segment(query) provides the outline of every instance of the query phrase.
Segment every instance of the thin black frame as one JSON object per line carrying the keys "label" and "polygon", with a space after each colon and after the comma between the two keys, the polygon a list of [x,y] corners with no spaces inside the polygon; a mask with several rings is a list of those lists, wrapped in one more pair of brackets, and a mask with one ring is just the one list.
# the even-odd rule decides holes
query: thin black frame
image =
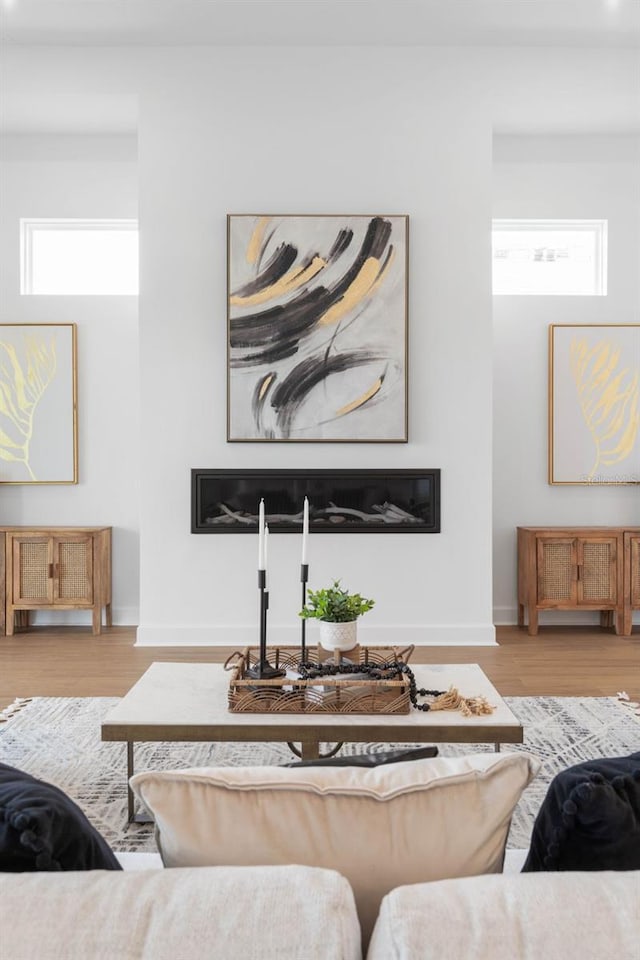
{"label": "thin black frame", "polygon": [[[191,468],[191,534],[256,534],[257,525],[241,525],[229,527],[199,524],[201,501],[200,478],[208,476],[230,478],[236,476],[240,478],[255,477],[273,478],[281,476],[298,480],[311,479],[325,476],[333,478],[348,477],[361,477],[369,479],[388,477],[401,477],[409,479],[430,478],[432,485],[433,522],[416,524],[364,523],[360,526],[340,526],[310,525],[310,532],[323,534],[394,533],[428,534],[441,532],[441,472],[439,468],[385,470],[381,469],[330,470],[322,469],[303,470],[299,469],[267,470],[238,468],[232,469]],[[270,524],[270,533],[301,533],[302,524],[275,524]]]}

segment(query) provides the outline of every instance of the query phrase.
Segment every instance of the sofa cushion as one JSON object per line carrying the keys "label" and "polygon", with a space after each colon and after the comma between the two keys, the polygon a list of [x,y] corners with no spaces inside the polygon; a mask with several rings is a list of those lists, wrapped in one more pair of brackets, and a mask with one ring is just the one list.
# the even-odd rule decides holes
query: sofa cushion
{"label": "sofa cushion", "polygon": [[309,760],[294,761],[280,765],[289,768],[319,766],[350,767],[372,767],[401,762],[406,762],[414,760],[432,758],[438,756],[438,746],[425,746],[419,747],[368,752],[345,756],[339,756]]}
{"label": "sofa cushion", "polygon": [[640,752],[628,757],[601,759],[581,763],[561,772],[552,781],[534,824],[529,854],[523,868],[524,872],[563,870],[640,870]]}
{"label": "sofa cushion", "polygon": [[0,871],[10,872],[107,869],[120,870],[120,865],[107,843],[97,830],[91,825],[82,811],[62,790],[12,767],[0,763]]}
{"label": "sofa cushion", "polygon": [[517,800],[540,764],[525,753],[500,754],[490,753],[457,758],[434,758],[367,769],[352,767],[318,767],[290,769],[281,767],[207,768],[179,771],[138,773],[130,780],[137,797],[155,816],[157,843],[166,866],[298,863],[337,869],[353,886],[365,940],[371,931],[382,896],[397,884],[500,871],[512,812]]}
{"label": "sofa cushion", "polygon": [[357,960],[360,956],[360,931],[352,892],[346,880],[333,871],[294,866],[281,867],[180,869],[111,873],[64,873],[55,877],[33,874],[0,878],[0,957],[15,960],[205,960],[218,957],[228,960],[296,960],[311,956],[316,960]]}
{"label": "sofa cushion", "polygon": [[366,960],[469,960],[474,957],[495,960],[630,960],[638,955],[638,923],[640,916],[640,873],[564,873],[540,875],[506,875],[444,881],[397,888],[383,899]]}

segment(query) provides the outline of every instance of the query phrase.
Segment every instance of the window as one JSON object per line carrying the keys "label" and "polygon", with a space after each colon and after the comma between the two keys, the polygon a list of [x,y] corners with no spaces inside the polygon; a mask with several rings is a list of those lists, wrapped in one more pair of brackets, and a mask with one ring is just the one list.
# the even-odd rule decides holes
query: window
{"label": "window", "polygon": [[136,220],[44,219],[22,219],[20,223],[21,239],[21,295],[138,295],[138,227]]}
{"label": "window", "polygon": [[599,296],[606,295],[606,262],[607,220],[493,220],[493,295],[570,295]]}

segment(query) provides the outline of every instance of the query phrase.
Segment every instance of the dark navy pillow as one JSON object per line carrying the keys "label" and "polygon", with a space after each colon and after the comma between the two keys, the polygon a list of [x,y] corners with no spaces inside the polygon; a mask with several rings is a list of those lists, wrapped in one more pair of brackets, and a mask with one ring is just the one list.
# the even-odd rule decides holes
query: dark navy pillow
{"label": "dark navy pillow", "polygon": [[550,786],[534,824],[530,849],[522,872],[551,871],[640,870],[640,752],[627,757],[588,761],[572,767],[556,776]]}
{"label": "dark navy pillow", "polygon": [[359,754],[351,756],[347,756],[287,763],[282,765],[289,768],[314,766],[357,767],[375,767],[381,765],[427,758],[432,758],[438,755],[438,749],[435,745],[416,748],[400,749]]}
{"label": "dark navy pillow", "polygon": [[77,805],[60,789],[5,764],[0,764],[0,871],[13,872],[108,869],[120,870],[120,864],[104,839],[90,823]]}

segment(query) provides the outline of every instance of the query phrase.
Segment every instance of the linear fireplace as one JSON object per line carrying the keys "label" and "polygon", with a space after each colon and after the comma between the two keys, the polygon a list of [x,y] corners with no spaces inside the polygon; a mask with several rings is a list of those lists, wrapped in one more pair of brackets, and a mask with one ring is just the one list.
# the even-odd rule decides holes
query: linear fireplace
{"label": "linear fireplace", "polygon": [[255,533],[257,529],[259,500],[264,497],[266,518],[271,532],[300,532],[302,528],[303,501],[308,496],[310,507],[310,532],[317,533],[440,533],[440,469],[383,470],[234,470],[191,469],[191,533]]}

